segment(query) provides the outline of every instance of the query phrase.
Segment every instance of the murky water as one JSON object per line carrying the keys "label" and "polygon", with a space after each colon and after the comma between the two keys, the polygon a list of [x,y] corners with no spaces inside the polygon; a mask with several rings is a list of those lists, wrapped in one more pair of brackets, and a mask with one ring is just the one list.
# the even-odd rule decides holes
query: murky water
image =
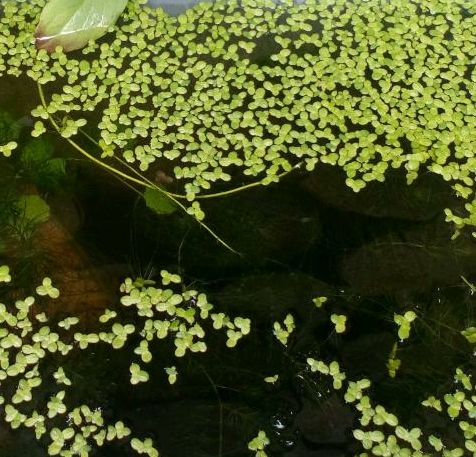
{"label": "murky water", "polygon": [[[319,166],[312,174],[297,170],[280,183],[203,203],[208,225],[242,255],[233,254],[222,247],[190,217],[180,212],[159,216],[150,211],[136,194],[119,182],[80,159],[51,132],[44,141],[54,150],[52,157],[66,159],[66,173],[51,181],[16,163],[0,170],[0,193],[3,205],[27,188],[42,196],[51,208],[51,217],[20,242],[13,242],[5,220],[0,220],[0,260],[18,271],[19,287],[25,290],[48,271],[64,292],[58,306],[49,310],[53,314],[75,313],[82,317],[85,326],[93,329],[96,314],[119,300],[119,284],[127,275],[157,280],[162,269],[180,272],[188,286],[205,291],[218,310],[252,318],[253,331],[234,349],[227,349],[221,336],[210,334],[208,353],[176,360],[170,343],[153,345],[154,360],[149,368],[152,382],[131,388],[128,374],[129,360],[122,354],[99,347],[86,358],[74,353],[65,365],[79,385],[74,394],[78,399],[85,395],[112,420],[124,420],[138,435],[151,436],[164,457],[247,456],[246,442],[260,429],[265,429],[271,441],[268,455],[288,457],[336,457],[354,455],[358,449],[350,433],[357,417],[327,381],[319,379],[306,370],[306,357],[315,356],[340,362],[350,378],[368,377],[373,383],[373,398],[414,426],[429,420],[418,412],[421,401],[431,393],[445,390],[456,366],[475,367],[471,347],[458,331],[474,324],[475,297],[467,283],[476,282],[476,241],[465,234],[452,240],[453,229],[444,219],[444,207],[459,207],[447,182],[425,174],[408,187],[401,172],[389,174],[385,183],[374,183],[358,194],[346,187],[344,173],[330,166]],[[36,105],[35,92],[26,88],[22,81],[3,80],[0,90],[0,112],[8,112],[25,126],[20,141],[23,146],[30,141],[27,125],[32,121],[23,115]],[[395,378],[388,377],[387,361],[396,339],[392,314],[416,308],[420,316],[413,338],[401,346],[402,367]],[[12,431],[2,423],[0,427],[0,456],[43,456],[46,450],[36,443],[30,431]],[[295,315],[297,330],[284,350],[271,331],[274,322],[289,314]],[[316,310],[311,300],[322,295],[328,297],[325,309],[348,316],[348,331],[337,335],[327,313]],[[92,452],[94,456],[128,457],[133,452],[119,443]],[[177,385],[169,386],[162,367],[176,364],[180,375]],[[173,15],[194,2],[166,3]],[[278,383],[263,383],[264,377],[279,374]]]}

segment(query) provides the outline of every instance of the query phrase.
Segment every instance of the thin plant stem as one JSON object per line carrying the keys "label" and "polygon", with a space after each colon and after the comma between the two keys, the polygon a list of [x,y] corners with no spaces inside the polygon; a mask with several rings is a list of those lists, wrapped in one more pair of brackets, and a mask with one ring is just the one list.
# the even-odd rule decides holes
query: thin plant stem
{"label": "thin plant stem", "polygon": [[[140,180],[128,175],[105,163],[93,156],[75,142],[69,138],[66,138],[67,142],[83,155],[99,166],[120,177],[126,180],[128,180],[145,187],[153,189],[163,194],[171,200],[188,215],[187,208],[168,192],[151,182],[144,181],[144,179]],[[200,226],[210,233],[210,235],[226,248],[239,256],[240,254],[216,234],[213,231],[213,230],[204,223],[195,217],[195,219]],[[47,106],[46,101],[41,83],[37,83],[40,100],[47,113]],[[61,131],[60,127],[53,117],[48,113],[49,121],[61,136]]]}
{"label": "thin plant stem", "polygon": [[219,435],[218,452],[217,457],[222,457],[223,453],[223,405],[216,385],[204,367],[201,368],[204,374],[210,383],[213,389],[218,402],[219,408]]}
{"label": "thin plant stem", "polygon": [[[195,199],[207,199],[227,196],[236,193],[255,187],[263,185],[263,180],[262,180],[247,184],[225,191],[207,194],[202,194],[196,195]],[[113,157],[123,165],[143,179],[150,183],[151,181],[141,175],[137,170],[132,167],[126,162],[120,158],[116,156]],[[276,175],[279,180],[301,166],[303,162],[300,162],[288,170]],[[100,148],[99,143],[92,137],[88,133],[81,129],[78,130],[88,139],[98,147]],[[187,199],[186,195],[168,192],[168,194],[178,199]]]}

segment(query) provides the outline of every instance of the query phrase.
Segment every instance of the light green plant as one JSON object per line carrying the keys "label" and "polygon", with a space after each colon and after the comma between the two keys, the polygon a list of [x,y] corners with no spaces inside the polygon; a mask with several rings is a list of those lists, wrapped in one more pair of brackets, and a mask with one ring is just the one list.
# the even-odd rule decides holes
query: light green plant
{"label": "light green plant", "polygon": [[10,157],[12,153],[13,149],[14,151],[18,146],[18,145],[15,141],[11,141],[3,145],[0,145],[0,154],[1,154],[5,157]]}
{"label": "light green plant", "polygon": [[273,333],[274,335],[282,345],[286,346],[289,338],[295,329],[295,325],[294,318],[291,314],[287,314],[282,325],[279,321],[275,321],[273,325]]}
{"label": "light green plant", "polygon": [[409,338],[410,334],[411,324],[417,317],[414,311],[408,311],[401,315],[394,313],[394,320],[398,327],[398,336],[401,342]]}
{"label": "light green plant", "polygon": [[[64,366],[57,366],[50,379],[43,373],[51,367],[50,354],[59,354],[64,358],[76,348],[86,350],[91,345],[105,343],[118,350],[126,346],[131,335],[137,333],[142,339],[134,351],[142,363],[150,363],[153,357],[148,345],[173,335],[176,348],[175,355],[182,358],[187,351],[202,352],[207,349],[204,339],[206,333],[200,324],[217,316],[210,312],[213,308],[204,294],[184,289],[179,293],[165,286],[181,287],[181,278],[164,270],[162,274],[162,287],[156,287],[155,281],[139,279],[134,281],[128,277],[121,286],[122,296],[122,306],[135,311],[134,323],[142,321],[142,327],[125,322],[114,322],[118,313],[107,308],[98,323],[109,328],[97,333],[74,333],[71,344],[71,329],[80,322],[76,316],[69,316],[58,322],[49,323],[44,313],[32,314],[36,300],[54,299],[59,296],[59,290],[54,287],[50,278],[45,278],[36,289],[37,297],[31,296],[16,301],[13,308],[0,303],[0,384],[1,388],[0,409],[6,422],[14,429],[21,427],[31,428],[38,440],[47,442],[48,455],[66,457],[77,455],[87,457],[95,446],[102,446],[106,441],[129,439],[131,447],[138,453],[159,456],[150,438],[142,440],[131,436],[131,432],[120,420],[114,424],[106,424],[100,408],[92,409],[85,404],[70,408],[68,394],[75,387]],[[130,381],[133,385],[149,381],[150,377],[140,364],[132,362],[130,366]],[[236,328],[242,337],[250,331],[249,319],[235,318],[233,324],[229,317],[223,314],[223,320],[229,323],[227,329]],[[45,383],[48,389],[53,385],[61,386],[60,390],[53,392],[42,405],[35,394]],[[0,267],[1,281],[7,288],[11,281],[10,268],[4,265]],[[164,368],[170,384],[177,382],[178,370],[173,366]]]}
{"label": "light green plant", "polygon": [[331,322],[335,325],[335,329],[336,333],[344,333],[346,329],[346,326],[347,316],[343,315],[333,314],[331,316]]}
{"label": "light green plant", "polygon": [[[67,55],[58,47],[51,53],[34,48],[32,37],[46,0],[25,2],[3,1],[0,34],[0,76],[25,74],[38,85],[41,103],[32,113],[38,121],[33,134],[40,135],[47,120],[79,153],[131,184],[160,191],[200,221],[204,216],[197,199],[227,195],[243,189],[275,182],[298,166],[310,171],[320,162],[341,167],[347,175],[347,184],[357,192],[373,181],[383,181],[389,169],[404,168],[409,183],[426,170],[444,178],[465,203],[465,211],[446,209],[446,219],[454,224],[458,233],[466,225],[476,225],[474,134],[476,121],[471,94],[475,93],[474,57],[475,4],[469,0],[449,2],[429,0],[420,6],[409,0],[383,5],[378,1],[311,0],[294,4],[264,0],[245,2],[231,1],[205,2],[177,17],[143,6],[140,0],[131,1],[107,42],[90,42],[77,56]],[[143,174],[158,163],[160,167],[171,161],[174,179],[183,191],[176,193],[158,187]],[[220,192],[210,191],[217,183],[240,179],[238,171],[252,182]],[[256,63],[253,56],[263,51],[263,37],[274,41],[275,47],[264,63]],[[101,116],[96,129],[88,127],[88,112]],[[83,147],[77,136],[87,137],[91,147]]]}
{"label": "light green plant", "polygon": [[270,443],[269,439],[264,431],[260,429],[257,436],[252,439],[248,444],[248,449],[255,452],[255,457],[266,457],[267,455],[265,449]]}

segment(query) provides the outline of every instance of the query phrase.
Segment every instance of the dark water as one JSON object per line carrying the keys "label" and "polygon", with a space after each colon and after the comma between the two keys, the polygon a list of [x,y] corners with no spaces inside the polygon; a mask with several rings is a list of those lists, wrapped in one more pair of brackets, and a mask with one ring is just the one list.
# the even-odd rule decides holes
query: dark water
{"label": "dark water", "polygon": [[[0,193],[4,212],[10,198],[33,188],[50,206],[54,223],[13,243],[4,219],[0,221],[0,264],[9,263],[24,291],[46,274],[60,284],[66,300],[49,311],[54,315],[75,311],[94,330],[92,315],[119,300],[118,284],[127,276],[159,279],[162,268],[181,273],[186,285],[207,293],[216,310],[252,318],[252,332],[233,349],[226,349],[223,335],[208,333],[208,353],[174,359],[172,342],[161,342],[152,347],[154,355],[148,384],[131,387],[128,370],[137,341],[130,341],[125,351],[117,352],[100,345],[91,353],[74,352],[63,365],[76,385],[72,399],[101,407],[107,421],[123,420],[137,436],[151,436],[163,457],[249,456],[246,444],[262,428],[270,437],[269,456],[346,457],[360,452],[350,434],[357,416],[326,380],[306,370],[306,357],[339,361],[350,380],[367,377],[373,381],[371,396],[411,427],[428,424],[440,431],[445,428],[421,413],[420,402],[432,394],[445,393],[451,386],[455,366],[474,372],[474,355],[459,330],[475,325],[475,298],[465,280],[476,284],[476,242],[467,232],[452,240],[453,228],[444,221],[444,208],[459,206],[446,182],[426,173],[409,187],[400,171],[388,175],[385,183],[373,183],[357,195],[345,186],[343,172],[323,165],[310,174],[297,170],[278,184],[203,203],[208,225],[241,255],[225,250],[191,218],[179,212],[161,217],[148,210],[143,201],[120,182],[81,160],[51,132],[45,140],[54,149],[53,157],[66,159],[66,174],[53,181],[15,162],[0,171]],[[27,127],[31,120],[22,116],[37,104],[36,97],[25,81],[4,80],[0,89],[0,108],[25,126],[20,141],[23,146],[30,141]],[[11,431],[3,422],[0,426],[0,457],[46,456],[46,449],[36,442],[30,430]],[[395,379],[389,377],[386,364],[397,337],[392,315],[413,308],[419,313],[410,339],[400,345],[401,367]],[[282,321],[288,312],[294,314],[297,327],[286,349],[272,336],[273,321]],[[91,452],[92,456],[119,457],[133,455],[127,445],[113,444]],[[336,334],[328,316],[333,313],[348,315],[348,332]],[[180,375],[174,387],[168,384],[162,367],[176,365]],[[311,299],[322,295],[330,298],[321,311],[315,308]],[[275,385],[265,384],[262,378],[275,374],[281,376]],[[8,292],[0,287],[0,301],[9,299]],[[56,386],[44,386],[44,399]]]}
{"label": "dark water", "polygon": [[[61,186],[51,187],[12,170],[2,170],[2,193],[12,184],[18,191],[33,184],[51,206],[53,218],[63,231],[51,233],[48,243],[20,245],[3,250],[1,259],[14,267],[25,266],[24,280],[36,280],[46,271],[66,289],[86,291],[80,304],[84,317],[108,300],[118,300],[117,286],[128,275],[157,279],[162,268],[181,272],[187,284],[206,292],[218,310],[252,318],[253,332],[234,349],[226,349],[222,336],[209,333],[208,353],[174,360],[172,344],[162,342],[154,347],[150,383],[132,388],[128,381],[129,358],[99,345],[92,354],[73,353],[64,365],[75,383],[74,397],[101,407],[107,420],[123,420],[140,436],[152,436],[163,456],[247,456],[246,444],[260,428],[266,430],[271,440],[269,456],[346,456],[357,452],[350,434],[356,416],[326,380],[310,374],[305,367],[306,356],[339,361],[350,379],[368,376],[373,382],[372,397],[414,427],[426,422],[417,405],[431,393],[444,392],[456,366],[471,366],[471,349],[457,331],[474,323],[474,299],[463,279],[476,280],[476,244],[465,234],[451,241],[452,229],[444,220],[443,208],[456,205],[446,184],[427,174],[409,187],[399,173],[389,176],[385,184],[372,185],[358,195],[345,187],[343,174],[331,167],[321,167],[311,174],[297,171],[278,184],[205,203],[208,225],[243,255],[237,256],[224,249],[192,220],[179,212],[165,216],[154,215],[134,193],[109,176],[80,161],[70,160]],[[386,365],[396,334],[392,313],[416,308],[420,316],[409,341],[398,351],[403,364],[395,380],[388,376]],[[28,431],[10,431],[2,425],[0,455],[16,457],[18,446],[26,447],[30,456],[47,455]],[[272,324],[290,312],[296,317],[297,329],[285,350],[271,333]],[[348,331],[341,336],[335,333],[329,319],[330,312],[348,315]],[[91,454],[99,456],[126,456],[132,453],[125,445],[113,444]],[[168,385],[162,367],[176,364],[180,375],[176,386]],[[47,137],[58,156],[73,157],[51,134]],[[330,297],[323,311],[315,310],[312,299],[317,296]],[[263,377],[280,373],[276,385],[264,384]],[[61,247],[61,260],[47,258]],[[131,355],[136,341],[128,345]]]}

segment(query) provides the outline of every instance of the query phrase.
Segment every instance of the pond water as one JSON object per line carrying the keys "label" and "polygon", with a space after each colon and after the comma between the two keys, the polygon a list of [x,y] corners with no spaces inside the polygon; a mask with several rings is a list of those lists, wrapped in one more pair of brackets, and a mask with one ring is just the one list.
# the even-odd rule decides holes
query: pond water
{"label": "pond water", "polygon": [[[105,308],[120,309],[120,283],[127,277],[160,281],[162,269],[182,275],[183,287],[204,292],[217,311],[252,319],[252,331],[234,348],[226,348],[224,335],[211,331],[207,335],[208,352],[176,358],[172,341],[162,340],[150,345],[154,358],[147,366],[151,381],[133,387],[129,383],[129,366],[140,338],[132,339],[121,352],[100,344],[87,354],[75,349],[61,364],[74,383],[71,401],[85,401],[101,410],[108,421],[123,420],[138,436],[151,437],[162,457],[248,456],[247,443],[262,429],[270,439],[267,455],[289,457],[340,457],[358,455],[362,449],[352,435],[359,416],[327,378],[308,371],[307,357],[339,362],[349,379],[371,379],[373,400],[398,416],[407,427],[425,427],[443,434],[448,426],[423,410],[420,403],[430,396],[450,391],[456,366],[474,374],[473,346],[459,332],[475,325],[476,241],[469,232],[453,238],[454,227],[445,220],[445,208],[460,209],[464,204],[455,196],[449,183],[432,173],[423,173],[409,186],[402,170],[388,171],[385,182],[373,182],[357,194],[346,185],[346,174],[335,166],[320,164],[311,172],[298,168],[278,182],[203,202],[207,225],[239,254],[226,249],[191,217],[182,211],[158,215],[130,187],[83,159],[52,130],[32,143],[30,110],[37,105],[37,91],[28,79],[0,78],[0,144],[13,120],[19,129],[19,150],[33,149],[41,159],[33,159],[25,153],[0,167],[0,265],[9,264],[16,283],[15,290],[0,286],[0,302],[19,298],[48,275],[61,290],[61,297],[45,309],[52,320],[75,314],[81,318],[81,332],[96,331],[98,317]],[[37,456],[47,456],[45,444],[36,441],[31,430],[12,430],[4,422],[0,426],[0,457]],[[23,194],[40,196],[49,207],[49,216],[31,226],[12,216],[12,204]],[[399,341],[394,316],[413,309],[418,315],[408,340]],[[273,323],[283,321],[287,314],[293,314],[296,327],[285,347],[273,336]],[[90,452],[95,457],[126,457],[135,455],[127,444],[113,442]],[[396,342],[401,365],[394,377],[389,374],[388,362]],[[337,333],[330,314],[347,315],[346,333]],[[196,2],[161,2],[172,15]],[[178,381],[170,386],[162,367],[177,366]],[[43,385],[41,402],[57,390],[53,383]],[[56,354],[44,364],[52,374],[61,357]],[[328,297],[321,309],[312,302],[318,297]],[[280,375],[275,383],[264,382],[265,377]]]}

